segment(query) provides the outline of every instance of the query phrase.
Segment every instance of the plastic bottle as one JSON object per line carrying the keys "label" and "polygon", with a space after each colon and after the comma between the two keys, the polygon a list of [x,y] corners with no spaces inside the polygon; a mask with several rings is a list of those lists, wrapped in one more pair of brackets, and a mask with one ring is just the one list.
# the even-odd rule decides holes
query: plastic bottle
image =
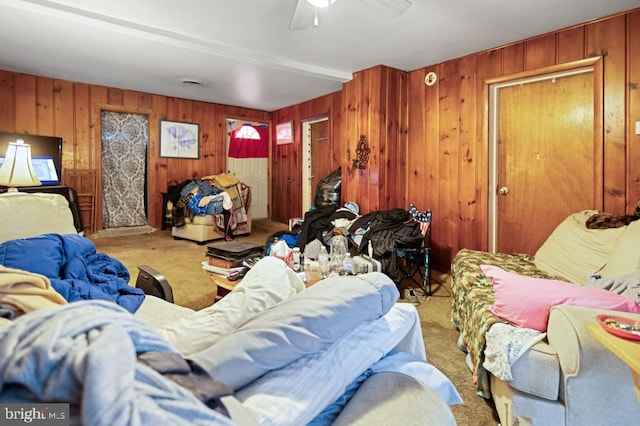
{"label": "plastic bottle", "polygon": [[329,255],[325,246],[323,245],[320,250],[318,257],[319,266],[321,279],[328,278],[330,265],[329,260]]}
{"label": "plastic bottle", "polygon": [[355,265],[350,253],[348,251],[345,255],[343,262],[343,269],[345,274],[348,275],[354,275],[355,273]]}
{"label": "plastic bottle", "polygon": [[298,247],[294,247],[293,250],[293,270],[297,272],[298,272],[302,271],[301,254],[300,248]]}

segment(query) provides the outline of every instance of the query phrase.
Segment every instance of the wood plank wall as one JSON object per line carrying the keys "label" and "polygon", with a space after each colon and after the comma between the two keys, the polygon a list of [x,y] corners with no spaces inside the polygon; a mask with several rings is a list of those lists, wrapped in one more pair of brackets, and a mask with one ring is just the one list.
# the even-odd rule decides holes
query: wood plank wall
{"label": "wood plank wall", "polygon": [[[10,72],[0,70],[0,131],[63,136],[63,167],[89,169],[100,166],[100,110],[145,113],[150,117],[149,166],[149,218],[151,226],[159,226],[161,219],[161,193],[168,183],[225,171],[225,118],[233,118],[277,123],[294,120],[295,144],[277,146],[272,141],[270,214],[273,219],[284,221],[304,213],[301,204],[301,122],[322,116],[329,116],[330,140],[328,151],[333,167],[343,166],[343,199],[360,203],[363,212],[400,207],[413,203],[421,210],[432,208],[434,216],[433,230],[434,266],[447,270],[451,257],[462,247],[485,249],[487,238],[487,157],[483,142],[485,104],[483,90],[485,80],[524,71],[600,55],[604,58],[604,92],[602,102],[604,113],[604,206],[607,211],[631,213],[640,197],[640,136],[635,135],[635,122],[640,120],[640,45],[640,8],[631,11],[419,69],[408,73],[380,66],[358,72],[342,91],[271,112],[206,103]],[[157,145],[159,120],[163,118],[200,124],[202,157],[196,161],[159,158]],[[353,169],[346,155],[347,147],[354,154],[360,134],[365,134],[372,150],[369,167],[362,171]],[[427,87],[423,80],[428,71],[435,71],[439,78],[435,86]],[[101,208],[99,204],[97,226],[101,227]]]}
{"label": "wood plank wall", "polygon": [[[483,132],[488,131],[484,122],[486,103],[483,95],[485,80],[596,56],[604,57],[604,86],[602,104],[604,112],[604,210],[620,213],[631,213],[640,197],[640,136],[635,135],[635,122],[640,120],[640,46],[633,41],[640,40],[640,8],[627,12],[496,48],[404,73],[377,67],[356,73],[353,80],[345,84],[342,91],[342,108],[329,111],[333,159],[343,166],[343,201],[357,201],[365,212],[377,209],[406,208],[407,203],[413,203],[421,210],[432,209],[434,216],[432,240],[434,266],[447,271],[452,257],[461,248],[487,249],[487,214],[488,180],[487,149],[483,145]],[[350,169],[346,156],[346,146],[354,147],[361,131],[367,134],[374,158],[369,169],[362,171]],[[298,216],[298,203],[288,204],[283,195],[274,194],[273,203],[282,207],[273,211],[276,219]],[[300,176],[299,159],[290,151],[287,156],[280,156],[274,170],[285,168],[288,176]],[[303,120],[309,117],[299,108],[315,103],[311,101],[274,112],[274,117]],[[438,74],[437,84],[427,87],[423,79],[430,70]]]}
{"label": "wood plank wall", "polygon": [[[272,113],[244,108],[188,100],[100,86],[60,80],[0,70],[0,131],[63,137],[63,169],[96,169],[100,178],[101,152],[101,111],[105,110],[119,112],[143,114],[149,116],[148,175],[148,216],[150,226],[160,227],[162,212],[162,192],[166,191],[168,184],[180,182],[192,178],[221,173],[226,170],[226,118],[254,120],[269,123]],[[187,159],[160,158],[158,145],[159,123],[163,119],[200,124],[200,159]],[[99,178],[96,210],[96,228],[102,230],[102,182]]]}
{"label": "wood plank wall", "polygon": [[[638,47],[631,41],[640,39],[640,10],[607,18],[427,67],[409,73],[409,133],[411,142],[420,144],[424,157],[412,159],[406,173],[422,175],[421,184],[409,187],[409,199],[419,200],[434,211],[433,241],[435,266],[445,269],[459,248],[487,249],[488,150],[484,143],[486,101],[484,97],[485,80],[596,56],[603,56],[604,78],[602,106],[604,110],[604,210],[618,213],[631,212],[640,198],[640,137],[633,134],[631,125],[640,119],[638,86],[640,59]],[[422,80],[430,70],[439,76],[436,86],[427,87]]]}
{"label": "wood plank wall", "polygon": [[[353,80],[344,84],[341,92],[275,111],[272,116],[274,124],[294,120],[295,141],[293,145],[273,145],[272,167],[274,188],[272,218],[281,222],[304,214],[301,204],[302,195],[301,168],[302,155],[301,148],[301,123],[322,116],[329,116],[330,140],[327,154],[331,159],[332,170],[342,166],[341,202],[354,201],[359,204],[361,213],[406,206],[406,196],[405,173],[407,129],[407,73],[384,66],[377,66],[354,74]],[[363,134],[366,138],[370,151],[366,169],[356,169],[353,164],[359,139]]]}
{"label": "wood plank wall", "polygon": [[326,154],[330,161],[332,171],[340,165],[340,149],[342,114],[340,110],[342,99],[341,91],[275,111],[272,115],[273,127],[283,122],[294,121],[294,144],[276,145],[275,136],[272,136],[271,193],[270,215],[272,219],[287,223],[289,218],[300,217],[310,208],[303,209],[302,202],[302,122],[324,117],[330,117],[328,124],[329,141]]}
{"label": "wood plank wall", "polygon": [[[406,175],[405,171],[407,127],[406,119],[407,79],[406,73],[384,66],[377,66],[372,68],[355,73],[353,79],[343,85],[342,122],[343,128],[340,138],[340,162],[342,166],[342,202],[353,201],[359,205],[361,214],[398,207],[408,208],[406,201]],[[368,163],[364,169],[355,168],[353,161],[357,156],[356,149],[361,136],[365,136],[369,148]]]}

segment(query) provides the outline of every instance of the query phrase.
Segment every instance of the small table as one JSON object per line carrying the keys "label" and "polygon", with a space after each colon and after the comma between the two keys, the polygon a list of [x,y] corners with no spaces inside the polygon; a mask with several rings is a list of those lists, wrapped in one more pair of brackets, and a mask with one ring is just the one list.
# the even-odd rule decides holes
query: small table
{"label": "small table", "polygon": [[217,291],[214,303],[218,301],[231,292],[236,285],[241,282],[241,279],[234,281],[227,279],[220,275],[214,273],[208,272],[209,276],[212,281],[217,287]]}
{"label": "small table", "polygon": [[598,324],[589,324],[588,329],[589,333],[614,354],[630,368],[639,401],[640,403],[640,342],[628,340],[612,335],[605,330]]}

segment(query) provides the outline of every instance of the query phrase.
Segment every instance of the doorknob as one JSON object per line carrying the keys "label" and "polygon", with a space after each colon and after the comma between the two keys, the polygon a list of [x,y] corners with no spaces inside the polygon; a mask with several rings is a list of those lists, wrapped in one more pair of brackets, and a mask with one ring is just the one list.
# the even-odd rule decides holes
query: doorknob
{"label": "doorknob", "polygon": [[509,190],[506,186],[505,187],[501,187],[498,192],[499,192],[500,195],[504,195],[503,196],[508,194]]}

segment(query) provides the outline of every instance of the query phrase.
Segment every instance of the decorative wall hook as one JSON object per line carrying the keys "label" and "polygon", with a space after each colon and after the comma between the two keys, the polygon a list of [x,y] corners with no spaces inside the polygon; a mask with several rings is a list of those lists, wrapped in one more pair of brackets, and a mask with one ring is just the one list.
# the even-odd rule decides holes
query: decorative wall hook
{"label": "decorative wall hook", "polygon": [[370,148],[368,146],[365,135],[361,135],[356,149],[356,159],[353,160],[353,164],[354,168],[359,169],[365,169],[369,159]]}

